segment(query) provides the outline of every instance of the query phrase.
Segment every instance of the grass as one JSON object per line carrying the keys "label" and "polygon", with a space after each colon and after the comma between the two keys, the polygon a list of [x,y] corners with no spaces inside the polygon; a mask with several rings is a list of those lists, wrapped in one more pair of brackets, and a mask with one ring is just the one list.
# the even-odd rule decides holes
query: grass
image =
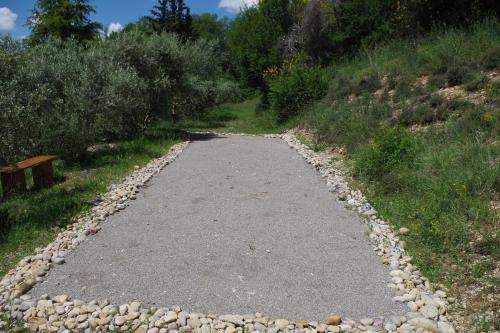
{"label": "grass", "polygon": [[[398,41],[363,53],[359,57],[334,64],[335,76],[326,97],[312,108],[303,112],[302,125],[316,132],[316,142],[344,147],[353,166],[353,186],[362,189],[380,214],[396,228],[407,227],[412,231],[402,237],[407,243],[406,247],[418,267],[434,282],[446,284],[460,301],[456,309],[466,321],[466,331],[471,332],[499,329],[500,323],[494,316],[500,312],[500,279],[493,273],[500,265],[500,212],[491,208],[491,202],[498,201],[500,190],[500,83],[487,79],[486,72],[500,70],[500,23],[490,21],[475,26],[468,30],[453,30],[437,32],[415,42]],[[467,91],[484,90],[487,99],[485,104],[478,106],[461,99],[444,99],[436,95],[437,89],[462,84]],[[428,84],[416,84],[423,75],[428,78]],[[382,89],[382,94],[372,94],[377,89]],[[467,308],[460,308],[463,301]]]}
{"label": "grass", "polygon": [[137,166],[142,166],[152,159],[164,155],[173,144],[180,141],[181,132],[173,129],[166,124],[159,124],[147,132],[144,136],[131,140],[118,143],[118,150],[103,152],[79,162],[70,164],[60,161],[55,162],[56,184],[48,189],[36,190],[31,188],[27,193],[10,198],[0,202],[0,270],[1,277],[22,258],[32,253],[36,247],[44,246],[54,239],[55,235],[63,228],[72,221],[75,216],[91,208],[93,202],[98,194],[105,192],[110,184],[119,180]]}
{"label": "grass", "polygon": [[224,104],[213,108],[201,115],[198,119],[192,119],[184,120],[181,126],[191,131],[208,131],[232,133],[261,134],[267,134],[278,133],[283,131],[291,126],[289,123],[285,124],[278,124],[277,118],[275,113],[268,111],[264,111],[256,112],[256,107],[259,101],[258,97],[239,103]]}

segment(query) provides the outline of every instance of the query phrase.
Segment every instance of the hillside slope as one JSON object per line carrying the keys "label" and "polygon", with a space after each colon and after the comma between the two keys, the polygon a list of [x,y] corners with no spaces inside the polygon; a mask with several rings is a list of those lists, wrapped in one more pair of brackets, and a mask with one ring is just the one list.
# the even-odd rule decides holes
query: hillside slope
{"label": "hillside slope", "polygon": [[310,142],[319,149],[331,149],[342,155],[350,166],[353,183],[364,191],[382,216],[396,227],[407,227],[411,232],[402,236],[414,260],[431,280],[448,285],[451,301],[455,300],[454,317],[465,332],[495,332],[500,328],[500,245],[499,240],[500,216],[500,26],[497,22],[485,22],[466,31],[454,30],[436,33],[415,42],[396,42],[361,54],[355,59],[335,64],[325,72],[332,78],[325,98],[301,111],[302,128],[308,135]]}

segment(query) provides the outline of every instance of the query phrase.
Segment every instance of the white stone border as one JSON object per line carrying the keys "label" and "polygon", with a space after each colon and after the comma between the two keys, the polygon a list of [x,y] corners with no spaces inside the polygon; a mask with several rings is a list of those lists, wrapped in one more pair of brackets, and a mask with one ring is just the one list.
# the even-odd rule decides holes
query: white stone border
{"label": "white stone border", "polygon": [[[177,306],[166,308],[147,308],[138,302],[114,306],[105,300],[88,302],[72,300],[66,295],[58,295],[51,298],[46,295],[36,300],[25,294],[42,278],[54,264],[63,264],[65,255],[85,239],[88,235],[97,233],[107,217],[125,208],[130,200],[134,200],[139,189],[164,167],[174,161],[187,146],[188,141],[173,146],[168,154],[152,161],[145,167],[132,173],[123,183],[113,186],[91,213],[80,218],[57,236],[56,240],[44,248],[37,249],[35,255],[26,257],[0,281],[0,314],[8,315],[12,319],[25,321],[33,332],[104,332],[113,331],[155,333],[167,333],[191,332],[202,333],[221,332],[228,333],[263,332],[276,333],[280,331],[285,333],[362,332],[399,332],[403,333],[418,332],[451,333],[455,332],[446,317],[448,302],[445,292],[440,290],[433,292],[430,283],[411,263],[411,258],[405,254],[403,244],[388,224],[376,216],[376,212],[360,191],[351,190],[341,169],[336,168],[326,156],[316,153],[297,139],[292,131],[281,135],[263,135],[272,138],[281,138],[299,153],[305,160],[319,171],[322,177],[339,200],[346,200],[347,206],[357,211],[371,230],[369,237],[377,254],[391,267],[392,284],[388,285],[396,291],[395,301],[407,303],[410,311],[403,317],[393,317],[386,320],[366,318],[359,322],[344,320],[337,316],[328,317],[323,324],[304,320],[271,319],[259,313],[252,315],[229,315],[215,316],[184,312]],[[224,133],[200,132],[195,134],[233,135],[249,135]],[[8,324],[0,322],[0,332]]]}

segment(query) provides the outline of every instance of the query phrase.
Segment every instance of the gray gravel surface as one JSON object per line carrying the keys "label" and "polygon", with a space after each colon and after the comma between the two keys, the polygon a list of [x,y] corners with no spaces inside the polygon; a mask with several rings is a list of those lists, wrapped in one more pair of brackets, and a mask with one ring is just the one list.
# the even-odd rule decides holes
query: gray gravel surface
{"label": "gray gravel surface", "polygon": [[175,304],[186,310],[207,313],[254,313],[258,311],[274,317],[297,319],[320,320],[331,314],[339,314],[356,319],[404,313],[404,307],[391,301],[393,292],[386,286],[390,281],[389,270],[370,247],[365,228],[355,214],[343,208],[335,199],[317,173],[293,150],[281,140],[258,137],[213,137],[194,141],[177,160],[152,179],[128,208],[110,217],[98,234],[90,237],[66,257],[66,264],[55,267],[51,270],[46,281],[36,286],[31,293],[37,296],[67,294],[86,301],[105,298],[116,304],[138,300],[150,305],[169,306]]}

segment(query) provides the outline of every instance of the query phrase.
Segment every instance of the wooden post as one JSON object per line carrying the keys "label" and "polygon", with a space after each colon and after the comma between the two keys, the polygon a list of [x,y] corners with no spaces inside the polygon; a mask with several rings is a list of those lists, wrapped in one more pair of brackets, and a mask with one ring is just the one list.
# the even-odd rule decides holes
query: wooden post
{"label": "wooden post", "polygon": [[54,179],[52,163],[52,161],[48,161],[39,165],[32,167],[32,170],[34,185],[37,188],[41,188],[50,186],[53,183]]}
{"label": "wooden post", "polygon": [[26,190],[26,183],[25,174],[23,169],[13,169],[12,171],[6,172],[2,172],[1,175],[2,188],[4,197],[9,197],[16,193],[24,193]]}

